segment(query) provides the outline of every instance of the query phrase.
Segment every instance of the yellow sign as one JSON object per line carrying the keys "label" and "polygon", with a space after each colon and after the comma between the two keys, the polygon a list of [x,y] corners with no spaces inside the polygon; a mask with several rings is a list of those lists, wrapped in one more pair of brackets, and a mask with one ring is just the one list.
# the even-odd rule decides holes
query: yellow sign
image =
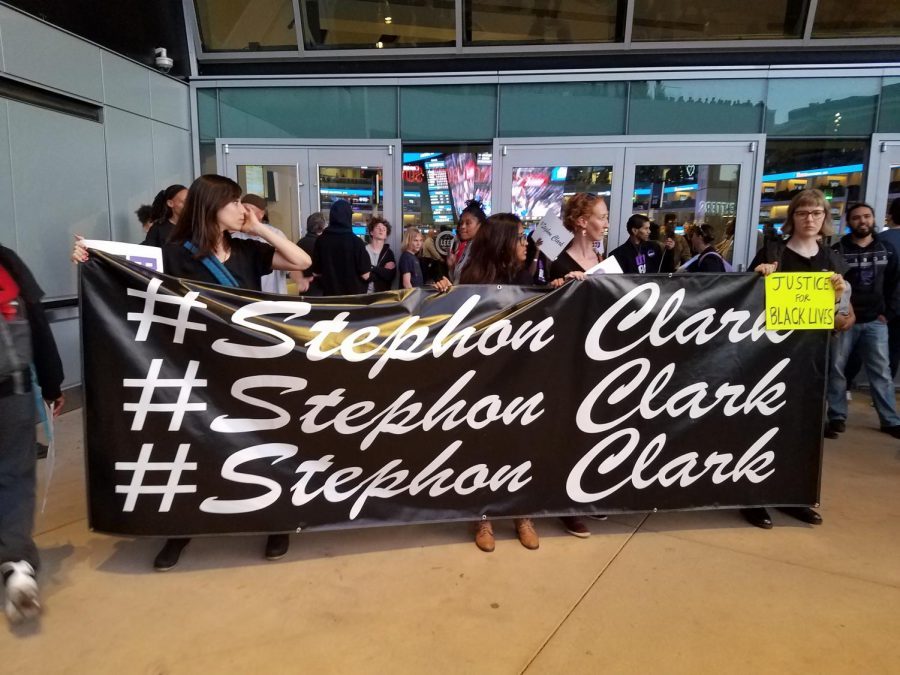
{"label": "yellow sign", "polygon": [[773,330],[834,329],[835,295],[830,279],[833,272],[811,272],[809,273],[774,273],[765,277],[766,329]]}

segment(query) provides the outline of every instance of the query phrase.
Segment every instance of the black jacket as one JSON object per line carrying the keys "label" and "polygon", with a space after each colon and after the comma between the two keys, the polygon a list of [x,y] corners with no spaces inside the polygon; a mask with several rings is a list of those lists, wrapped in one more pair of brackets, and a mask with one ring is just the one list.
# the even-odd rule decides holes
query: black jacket
{"label": "black jacket", "polygon": [[625,274],[635,274],[656,273],[670,271],[662,268],[664,263],[661,248],[656,242],[649,241],[641,242],[637,247],[629,240],[612,251],[610,255],[616,259]]}
{"label": "black jacket", "polygon": [[[390,290],[397,271],[395,256],[389,245],[385,243],[378,257],[377,262],[371,269],[371,275],[370,280],[373,284],[374,291],[377,292]],[[385,267],[386,263],[394,263],[394,267],[390,270]],[[366,252],[369,255],[368,249]]]}
{"label": "black jacket", "polygon": [[344,200],[338,200],[333,203],[329,213],[329,225],[317,239],[314,250],[312,271],[320,275],[319,280],[323,294],[327,296],[362,294],[366,293],[368,282],[360,276],[371,270],[371,263],[363,241],[352,232],[352,209],[349,203]]}
{"label": "black jacket", "polygon": [[889,243],[875,238],[867,247],[861,247],[854,243],[851,235],[846,235],[832,248],[843,257],[848,269],[844,276],[852,287],[851,303],[858,323],[866,323],[876,320],[880,314],[889,319],[895,317],[894,296],[898,281],[898,253]]}
{"label": "black jacket", "polygon": [[53,401],[61,396],[61,385],[64,378],[63,368],[51,329],[45,315],[41,301],[44,294],[27,267],[14,251],[0,245],[0,262],[19,287],[20,299],[24,302],[30,328],[33,353],[33,361],[44,399]]}
{"label": "black jacket", "polygon": [[176,225],[166,218],[163,218],[154,222],[147,232],[141,245],[153,246],[161,248],[168,240]]}

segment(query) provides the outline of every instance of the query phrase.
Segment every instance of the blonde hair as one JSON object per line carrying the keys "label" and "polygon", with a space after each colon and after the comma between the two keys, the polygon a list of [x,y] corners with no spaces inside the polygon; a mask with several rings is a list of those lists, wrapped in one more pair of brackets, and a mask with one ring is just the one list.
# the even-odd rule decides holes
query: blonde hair
{"label": "blonde hair", "polygon": [[820,207],[825,211],[825,216],[820,227],[819,234],[825,237],[833,235],[834,231],[830,205],[821,191],[816,189],[805,189],[794,196],[788,208],[787,216],[785,222],[782,227],[782,232],[790,236],[793,234],[793,220],[794,214],[799,207],[804,206]]}
{"label": "blonde hair", "polygon": [[422,237],[424,242],[424,237],[416,226],[410,226],[405,229],[401,246],[401,251],[408,251],[411,246],[413,241],[416,236]]}

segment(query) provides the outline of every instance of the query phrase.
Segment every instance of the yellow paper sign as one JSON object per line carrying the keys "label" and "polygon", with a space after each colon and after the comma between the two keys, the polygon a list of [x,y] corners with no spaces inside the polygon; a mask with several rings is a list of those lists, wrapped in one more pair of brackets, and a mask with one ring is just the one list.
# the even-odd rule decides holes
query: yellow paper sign
{"label": "yellow paper sign", "polygon": [[811,272],[809,273],[774,273],[765,277],[766,329],[773,330],[834,329],[835,295],[830,279],[832,272]]}

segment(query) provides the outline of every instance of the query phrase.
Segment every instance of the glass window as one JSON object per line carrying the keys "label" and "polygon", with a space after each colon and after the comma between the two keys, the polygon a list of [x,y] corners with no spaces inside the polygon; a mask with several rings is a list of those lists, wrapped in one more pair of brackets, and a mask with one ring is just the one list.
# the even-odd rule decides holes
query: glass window
{"label": "glass window", "polygon": [[248,51],[298,50],[292,0],[194,0],[203,52]]}
{"label": "glass window", "polygon": [[765,97],[766,81],[753,79],[733,80],[661,80],[631,83],[628,134],[693,133],[759,133],[761,129]]}
{"label": "glass window", "polygon": [[900,132],[900,77],[884,78],[882,90],[878,129],[879,132]]}
{"label": "glass window", "polygon": [[503,3],[492,0],[464,0],[464,41],[465,45],[546,44],[611,42],[621,38],[626,2],[622,0],[533,0],[527,3]]}
{"label": "glass window", "polygon": [[896,2],[884,2],[880,0],[855,0],[850,7],[844,0],[818,0],[814,22],[812,36],[826,38],[857,36],[900,36],[900,5]]}
{"label": "glass window", "polygon": [[512,137],[623,134],[625,130],[627,83],[622,82],[606,83],[585,82],[581,83],[539,83],[500,85],[500,137]]}
{"label": "glass window", "polygon": [[735,40],[776,38],[801,38],[808,0],[755,0],[750,7],[745,0],[717,0],[711,3],[700,0],[635,0],[632,36],[633,41],[714,40],[730,39]]}
{"label": "glass window", "polygon": [[806,135],[829,136],[863,135],[873,133],[880,83],[879,78],[807,78],[803,79],[770,79],[767,101],[766,133],[770,135]]}
{"label": "glass window", "polygon": [[[766,146],[761,191],[761,199],[758,228],[757,248],[762,247],[766,240],[780,237],[789,204],[794,195],[803,189],[814,188],[822,190],[832,206],[832,216],[835,223],[839,225],[846,205],[860,200],[863,181],[864,164],[868,149],[866,141],[818,140],[769,140]],[[839,235],[831,239],[836,242]]]}
{"label": "glass window", "polygon": [[440,85],[438,86],[402,87],[400,91],[400,116],[401,136],[404,140],[417,141],[473,141],[493,139],[495,135],[496,126],[497,87],[493,85]]}
{"label": "glass window", "polygon": [[329,49],[455,46],[455,0],[302,0],[304,43],[306,49],[314,50]]}
{"label": "glass window", "polygon": [[198,119],[198,130],[200,141],[211,141],[219,137],[218,116],[218,101],[217,97],[218,93],[218,89],[197,89]]}
{"label": "glass window", "polygon": [[218,173],[217,164],[216,147],[214,143],[206,142],[199,143],[199,154],[201,174],[211,174]]}
{"label": "glass window", "polygon": [[219,90],[221,136],[231,138],[397,138],[397,97],[395,87],[338,87],[254,88],[223,88]]}

